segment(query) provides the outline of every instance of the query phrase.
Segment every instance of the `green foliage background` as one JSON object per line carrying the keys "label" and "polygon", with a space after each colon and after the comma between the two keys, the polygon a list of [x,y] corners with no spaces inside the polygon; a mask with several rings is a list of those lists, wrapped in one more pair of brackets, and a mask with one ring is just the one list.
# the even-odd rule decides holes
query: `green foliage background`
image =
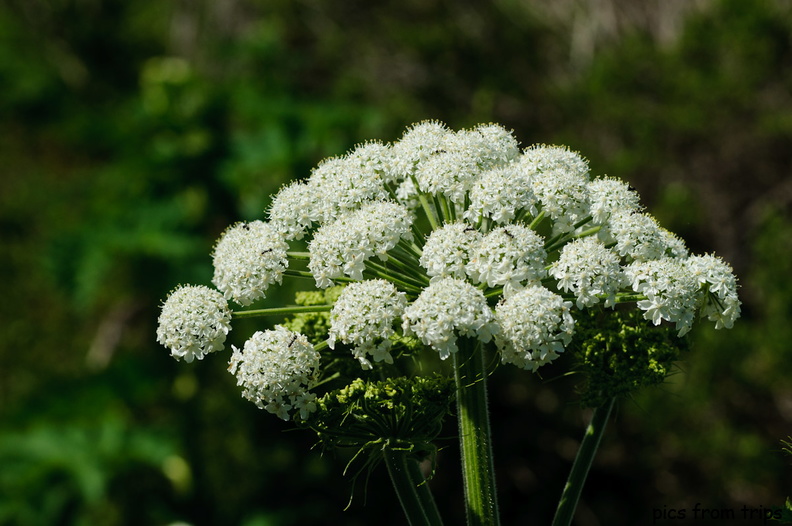
{"label": "green foliage background", "polygon": [[[295,431],[241,399],[220,355],[192,364],[175,363],[154,340],[158,304],[177,283],[210,283],[212,243],[229,223],[261,217],[269,195],[290,179],[305,177],[319,160],[367,139],[395,140],[407,124],[432,117],[457,128],[493,120],[514,129],[525,146],[537,142],[566,144],[590,158],[594,173],[620,177],[634,185],[663,225],[683,236],[695,252],[716,252],[732,264],[741,280],[745,314],[731,332],[696,327],[691,349],[669,381],[620,403],[578,510],[579,525],[649,523],[654,509],[769,507],[792,495],[792,467],[779,450],[792,425],[792,68],[792,6],[784,0],[671,2],[497,0],[492,2],[264,0],[207,1],[7,0],[0,4],[0,266],[4,293],[0,311],[0,525],[238,524],[248,526],[314,524],[402,524],[402,515],[383,471],[354,485],[340,474],[349,457],[310,450],[315,438]],[[496,462],[505,524],[549,523],[586,420],[575,391],[575,378],[557,378],[569,364],[560,363],[537,376],[500,367],[491,381]],[[452,427],[438,458],[434,490],[449,524],[462,523],[461,486]],[[231,343],[240,345],[256,325],[247,321],[236,326]],[[286,286],[266,301],[277,305],[295,292]]]}

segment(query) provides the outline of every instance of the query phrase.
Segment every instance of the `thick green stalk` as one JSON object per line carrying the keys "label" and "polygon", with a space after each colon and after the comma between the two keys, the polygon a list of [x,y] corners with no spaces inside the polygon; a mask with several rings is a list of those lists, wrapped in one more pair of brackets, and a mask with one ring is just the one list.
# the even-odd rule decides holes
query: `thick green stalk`
{"label": "thick green stalk", "polygon": [[430,523],[437,526],[441,526],[443,522],[438,510],[431,490],[420,468],[420,464],[417,460],[410,458],[408,461],[408,468],[411,480],[417,490],[419,499]]}
{"label": "thick green stalk", "polygon": [[333,305],[314,305],[310,306],[297,306],[259,309],[244,311],[233,311],[232,316],[234,319],[266,316],[276,316],[303,313],[307,313],[324,312],[332,310]]}
{"label": "thick green stalk", "polygon": [[458,338],[459,351],[453,355],[457,393],[457,408],[466,506],[467,526],[494,526],[500,524],[499,519],[488,409],[487,405],[486,372],[484,363],[483,348],[476,339]]}
{"label": "thick green stalk", "polygon": [[566,484],[562,493],[552,526],[569,526],[572,521],[583,486],[602,437],[615,400],[613,397],[603,405],[595,409],[578,451]]}
{"label": "thick green stalk", "polygon": [[[418,466],[417,460],[411,457],[409,451],[402,449],[396,449],[386,446],[383,450],[383,457],[395,491],[407,518],[408,522],[411,526],[441,526],[442,522],[431,495]],[[414,480],[419,476],[421,480]]]}

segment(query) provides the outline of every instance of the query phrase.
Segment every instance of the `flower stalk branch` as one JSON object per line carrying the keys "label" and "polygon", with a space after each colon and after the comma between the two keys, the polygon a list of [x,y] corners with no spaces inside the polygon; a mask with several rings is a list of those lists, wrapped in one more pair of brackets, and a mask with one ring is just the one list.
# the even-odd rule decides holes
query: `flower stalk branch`
{"label": "flower stalk branch", "polygon": [[394,488],[400,503],[411,526],[442,526],[442,521],[429,489],[422,474],[417,460],[412,457],[409,450],[385,446],[383,450],[383,458]]}
{"label": "flower stalk branch", "polygon": [[487,397],[486,376],[483,348],[477,340],[466,338],[459,338],[459,352],[453,354],[456,388],[457,386],[457,406],[467,522],[467,526],[493,526],[499,524],[499,518]]}
{"label": "flower stalk branch", "polygon": [[572,521],[584,484],[603,435],[616,398],[610,398],[606,403],[594,410],[590,423],[587,427],[564,489],[553,521],[551,526],[569,526]]}

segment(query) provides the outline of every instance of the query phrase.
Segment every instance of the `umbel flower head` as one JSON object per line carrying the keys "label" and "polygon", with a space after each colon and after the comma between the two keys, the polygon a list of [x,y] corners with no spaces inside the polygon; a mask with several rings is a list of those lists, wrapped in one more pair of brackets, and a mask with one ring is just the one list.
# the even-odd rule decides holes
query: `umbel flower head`
{"label": "umbel flower head", "polygon": [[[701,318],[714,322],[717,329],[731,327],[740,313],[737,281],[729,265],[715,255],[691,255],[680,238],[660,226],[641,206],[636,190],[615,178],[592,175],[587,159],[565,147],[538,144],[522,149],[512,133],[497,123],[456,131],[435,120],[411,125],[399,140],[389,143],[370,141],[319,164],[306,179],[286,185],[274,196],[266,219],[233,225],[222,235],[213,252],[215,290],[191,289],[190,299],[175,295],[164,304],[157,338],[175,354],[188,360],[222,348],[230,318],[226,299],[246,307],[258,301],[285,278],[303,279],[323,292],[344,285],[344,292],[321,295],[326,304],[304,303],[298,312],[321,312],[310,325],[314,348],[305,337],[281,327],[258,333],[240,349],[234,347],[231,365],[246,398],[286,419],[299,410],[300,419],[312,411],[310,388],[322,375],[319,358],[331,355],[324,369],[341,371],[336,362],[341,351],[358,371],[381,368],[392,374],[402,356],[431,351],[444,361],[458,351],[458,338],[474,338],[498,354],[501,362],[535,372],[560,357],[574,340],[578,320],[618,307],[618,312],[631,311],[624,324],[641,317],[649,328],[671,326],[681,337]],[[600,364],[609,346],[594,346]],[[640,341],[651,341],[642,325]]]}
{"label": "umbel flower head", "polygon": [[195,358],[202,359],[207,353],[223,350],[226,337],[230,330],[231,312],[225,299],[218,291],[202,286],[189,285],[179,287],[170,294],[164,303],[158,320],[157,341],[170,350],[173,357],[191,363]]}
{"label": "umbel flower head", "polygon": [[242,396],[264,409],[285,420],[289,419],[293,410],[298,411],[300,418],[304,420],[315,408],[316,395],[309,391],[317,379],[320,356],[304,335],[290,331],[283,326],[276,326],[274,330],[258,331],[247,341],[242,349],[234,347],[228,370],[237,377],[237,385],[243,387]]}

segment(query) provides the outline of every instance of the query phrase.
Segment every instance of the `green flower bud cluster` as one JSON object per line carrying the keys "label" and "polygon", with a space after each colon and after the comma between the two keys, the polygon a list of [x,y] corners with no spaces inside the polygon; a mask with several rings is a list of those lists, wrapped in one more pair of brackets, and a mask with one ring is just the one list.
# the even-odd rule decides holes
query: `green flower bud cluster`
{"label": "green flower bud cluster", "polygon": [[674,363],[688,347],[687,339],[676,335],[672,327],[665,325],[656,326],[644,319],[639,310],[618,310],[590,309],[579,314],[577,330],[572,343],[580,368],[586,377],[581,396],[582,405],[589,407],[599,407],[613,397],[625,395],[642,387],[661,383],[671,373]]}
{"label": "green flower bud cluster", "polygon": [[[323,311],[321,312],[314,312],[296,313],[285,321],[282,325],[292,331],[303,334],[315,345],[327,340],[330,324],[330,312]],[[345,286],[335,286],[322,290],[301,291],[295,292],[295,304],[302,306],[331,305],[335,303]]]}
{"label": "green flower bud cluster", "polygon": [[402,377],[390,378],[380,381],[368,381],[358,378],[343,388],[329,392],[316,401],[317,409],[304,424],[317,432],[324,446],[329,448],[335,446],[368,449],[374,456],[383,446],[409,450],[423,459],[435,452],[435,446],[431,443],[439,434],[442,428],[443,419],[450,413],[454,394],[453,379],[436,375],[427,377]]}

